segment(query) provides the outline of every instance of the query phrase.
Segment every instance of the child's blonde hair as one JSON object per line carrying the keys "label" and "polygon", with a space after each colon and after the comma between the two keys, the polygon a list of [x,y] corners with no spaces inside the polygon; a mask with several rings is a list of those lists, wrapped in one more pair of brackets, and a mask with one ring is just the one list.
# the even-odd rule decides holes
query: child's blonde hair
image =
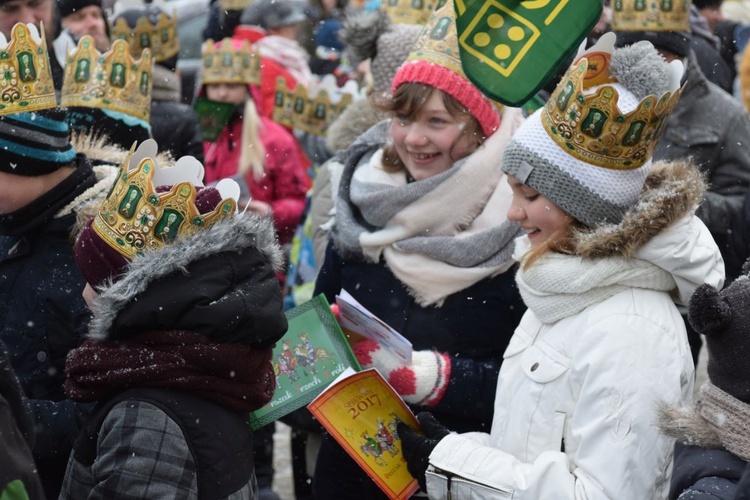
{"label": "child's blonde hair", "polygon": [[265,174],[265,157],[266,153],[260,138],[261,121],[252,98],[246,98],[245,103],[244,110],[241,143],[241,151],[238,168],[238,173],[244,176],[251,170],[255,179],[259,180],[263,178]]}

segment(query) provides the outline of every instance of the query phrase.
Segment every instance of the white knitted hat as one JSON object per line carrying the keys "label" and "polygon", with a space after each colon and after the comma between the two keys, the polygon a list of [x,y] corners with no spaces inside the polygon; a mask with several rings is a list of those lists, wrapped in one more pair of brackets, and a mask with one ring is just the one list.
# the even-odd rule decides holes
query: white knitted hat
{"label": "white knitted hat", "polygon": [[[618,223],[624,212],[636,204],[651,165],[651,155],[676,100],[683,68],[679,60],[668,65],[649,42],[614,50],[615,35],[608,32],[596,45],[580,56],[560,83],[545,107],[536,111],[515,134],[503,157],[503,171],[539,192],[576,219],[590,227],[603,223]],[[602,84],[586,87],[580,92],[574,88],[576,72],[596,72],[598,67],[590,62],[599,58],[610,74],[597,75]],[[588,68],[579,64],[585,56],[589,59]],[[610,105],[609,109],[604,108],[603,103]]]}

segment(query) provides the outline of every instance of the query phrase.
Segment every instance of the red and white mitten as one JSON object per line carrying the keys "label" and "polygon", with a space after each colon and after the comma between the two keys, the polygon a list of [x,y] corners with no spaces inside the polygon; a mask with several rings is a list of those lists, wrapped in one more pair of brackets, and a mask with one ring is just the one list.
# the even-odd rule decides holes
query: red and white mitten
{"label": "red and white mitten", "polygon": [[407,403],[424,406],[434,406],[439,402],[446,390],[451,370],[451,364],[450,357],[446,354],[428,350],[412,352],[412,366],[404,365],[396,356],[376,342],[371,340],[363,340],[353,345],[353,351],[363,368],[376,368]]}

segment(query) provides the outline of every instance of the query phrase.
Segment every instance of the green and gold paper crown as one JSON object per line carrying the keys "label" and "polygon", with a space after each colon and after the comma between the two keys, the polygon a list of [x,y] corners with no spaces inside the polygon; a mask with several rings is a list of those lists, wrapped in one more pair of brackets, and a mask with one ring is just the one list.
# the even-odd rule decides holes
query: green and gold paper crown
{"label": "green and gold paper crown", "polygon": [[395,24],[406,24],[423,25],[430,17],[438,2],[435,0],[383,0],[381,3],[381,9],[386,12],[391,20]]}
{"label": "green and gold paper crown", "polygon": [[[117,177],[106,199],[92,222],[92,227],[96,234],[110,246],[129,259],[146,250],[159,248],[170,243],[177,238],[191,235],[208,227],[225,217],[236,214],[236,201],[232,198],[224,198],[214,210],[202,215],[195,204],[197,190],[191,181],[176,182],[168,192],[156,192],[153,180],[159,168],[151,155],[140,159],[132,150],[119,169]],[[202,165],[193,158],[181,158],[176,165],[163,170],[179,169],[181,160],[197,162],[201,169],[200,174],[202,178]]]}
{"label": "green and gold paper crown", "polygon": [[282,78],[278,78],[275,93],[273,120],[282,125],[308,132],[315,135],[325,136],[329,125],[355,100],[365,97],[364,90],[359,88],[354,80],[350,80],[342,87],[338,87],[334,75],[327,75],[308,88],[298,83],[293,90],[287,88],[286,81]]}
{"label": "green and gold paper crown", "polygon": [[246,7],[252,3],[252,0],[219,0],[219,4],[221,9],[226,10],[242,10]]}
{"label": "green and gold paper crown", "polygon": [[612,30],[617,31],[689,31],[690,27],[689,19],[691,0],[612,0]]}
{"label": "green and gold paper crown", "polygon": [[125,113],[148,122],[150,117],[150,111],[152,80],[152,61],[150,49],[144,50],[139,60],[134,60],[129,53],[128,43],[123,40],[116,40],[109,51],[102,54],[95,47],[92,36],[86,35],[79,42],[76,50],[67,56],[62,90],[61,105],[67,107],[77,106],[102,109]]}
{"label": "green and gold paper crown", "polygon": [[52,108],[57,105],[46,43],[43,30],[41,36],[33,24],[19,24],[14,25],[11,34],[11,39],[9,43],[1,33],[0,35],[0,111],[1,115]]}
{"label": "green and gold paper crown", "polygon": [[207,39],[203,47],[202,54],[202,84],[227,83],[242,83],[259,85],[261,81],[260,57],[247,41],[235,42],[230,38],[226,38],[219,44]]}
{"label": "green and gold paper crown", "polygon": [[154,61],[158,62],[170,59],[179,53],[179,41],[177,33],[177,18],[175,12],[171,17],[162,12],[158,17],[156,24],[152,24],[150,20],[145,16],[138,19],[135,28],[131,29],[123,17],[118,18],[112,27],[112,38],[125,40],[129,45],[131,54],[135,56],[140,55],[146,47],[151,51]]}
{"label": "green and gold paper crown", "polygon": [[554,142],[572,156],[587,163],[611,169],[626,170],[640,168],[652,156],[652,152],[664,130],[670,114],[680,96],[679,77],[675,78],[674,90],[666,92],[660,96],[651,95],[642,99],[633,111],[624,114],[618,107],[618,90],[610,84],[618,81],[609,72],[610,51],[595,51],[586,53],[570,67],[550,98],[541,114],[542,125]]}

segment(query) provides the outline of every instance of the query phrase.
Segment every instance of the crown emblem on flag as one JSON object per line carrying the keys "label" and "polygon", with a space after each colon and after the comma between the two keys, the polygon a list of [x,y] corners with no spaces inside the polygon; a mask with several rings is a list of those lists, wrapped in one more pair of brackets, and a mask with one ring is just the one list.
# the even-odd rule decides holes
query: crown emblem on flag
{"label": "crown emblem on flag", "polygon": [[[131,149],[128,157],[119,168],[118,175],[107,197],[92,222],[92,227],[96,234],[110,246],[129,259],[148,249],[155,249],[170,243],[176,238],[192,235],[226,217],[236,214],[236,201],[232,198],[223,199],[214,210],[202,215],[195,204],[197,190],[193,182],[187,181],[176,182],[168,192],[156,192],[154,185],[154,176],[160,174],[159,170],[176,172],[187,169],[197,172],[196,176],[203,177],[203,166],[192,157],[181,158],[172,168],[160,169],[152,156],[142,157]],[[185,163],[195,163],[186,167]]]}
{"label": "crown emblem on flag", "polygon": [[542,125],[554,142],[572,156],[584,162],[611,169],[626,170],[640,168],[652,155],[653,150],[662,135],[671,112],[680,97],[679,78],[675,78],[673,89],[660,96],[651,95],[642,99],[634,110],[628,113],[621,112],[618,106],[618,90],[610,84],[617,82],[609,73],[610,52],[587,52],[570,67],[541,112]]}
{"label": "crown emblem on flag", "polygon": [[294,89],[288,89],[284,78],[278,78],[275,93],[273,120],[278,123],[283,125],[308,132],[315,135],[325,136],[328,127],[353,101],[364,97],[364,93],[354,81],[349,81],[342,87],[337,87],[334,75],[327,75],[308,88],[298,83]]}
{"label": "crown emblem on flag", "polygon": [[0,33],[0,114],[8,114],[52,108],[57,105],[46,43],[43,32],[39,33],[33,24],[23,24],[19,23],[14,26],[11,33],[11,38],[9,42]]}
{"label": "crown emblem on flag", "polygon": [[260,85],[261,78],[260,56],[256,53],[248,42],[244,40],[236,46],[232,39],[226,38],[220,43],[215,43],[211,40],[207,40],[204,45],[202,55],[203,66],[201,79],[203,84],[224,83],[242,83]]}
{"label": "crown emblem on flag", "polygon": [[154,61],[158,62],[170,59],[179,53],[179,40],[177,34],[177,20],[176,13],[170,17],[166,13],[162,13],[158,16],[156,24],[152,24],[146,15],[137,20],[135,28],[131,29],[123,17],[118,18],[112,27],[112,38],[125,40],[129,44],[131,56],[139,56],[146,47],[151,51]]}
{"label": "crown emblem on flag", "polygon": [[381,9],[388,14],[389,17],[394,24],[406,24],[423,25],[427,22],[438,3],[436,0],[383,0],[381,3]]}
{"label": "crown emblem on flag", "polygon": [[612,30],[617,31],[689,31],[690,27],[689,19],[691,0],[613,0],[612,7]]}
{"label": "crown emblem on flag", "polygon": [[67,55],[61,101],[61,105],[67,107],[77,106],[102,109],[125,113],[148,122],[150,117],[150,109],[152,82],[152,60],[150,50],[144,50],[139,60],[134,60],[129,53],[128,43],[123,40],[116,40],[109,51],[102,54],[95,47],[92,36],[87,35],[82,37],[75,51]]}

